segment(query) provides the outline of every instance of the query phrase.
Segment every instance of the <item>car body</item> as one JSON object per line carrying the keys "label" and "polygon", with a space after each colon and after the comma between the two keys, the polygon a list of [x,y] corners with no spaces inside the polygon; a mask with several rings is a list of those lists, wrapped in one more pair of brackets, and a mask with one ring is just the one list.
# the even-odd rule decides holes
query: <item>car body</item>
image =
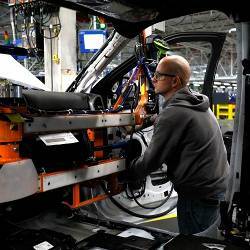
{"label": "car body", "polygon": [[[248,223],[249,206],[247,202],[250,195],[248,180],[250,174],[248,169],[249,145],[250,141],[248,137],[250,125],[249,124],[250,118],[248,112],[248,96],[250,92],[248,85],[250,71],[249,64],[249,34],[250,26],[248,22],[250,18],[244,5],[243,1],[238,1],[233,7],[225,1],[210,1],[204,2],[190,1],[181,3],[155,0],[153,3],[147,3],[139,0],[135,1],[68,1],[62,0],[60,4],[56,1],[46,1],[52,4],[70,8],[79,11],[86,11],[92,14],[104,16],[112,23],[117,32],[113,34],[105,45],[92,59],[69,87],[67,92],[80,92],[101,95],[105,101],[108,96],[112,95],[112,87],[134,68],[137,63],[137,57],[132,57],[119,66],[112,72],[101,78],[92,76],[99,76],[111,60],[128,41],[133,38],[149,26],[158,22],[185,15],[207,10],[218,10],[233,18],[237,26],[238,38],[241,45],[237,47],[238,59],[238,68],[236,110],[231,153],[230,158],[231,173],[230,186],[230,192],[231,196],[227,205],[238,209],[238,223],[233,224],[237,227],[240,227],[240,223]],[[207,95],[212,103],[212,97],[213,87],[217,65],[226,35],[224,33],[212,32],[184,32],[165,37],[164,40],[170,45],[179,42],[208,42],[211,46],[210,59],[207,65],[202,93]],[[100,203],[94,204],[97,214],[108,220],[139,222],[134,218],[116,209],[109,201],[105,200]],[[148,197],[144,199],[145,204],[159,201],[162,197],[162,193],[169,189],[169,186],[157,185],[156,187],[151,185],[147,193]],[[90,194],[86,189],[86,195],[91,197],[100,192],[99,187],[94,187]],[[124,205],[128,207],[137,206],[132,202],[125,200]],[[248,239],[247,228],[245,228],[243,238]],[[118,194],[117,198],[122,202],[123,196]],[[139,137],[133,138],[142,143]],[[229,215],[226,207],[225,217]],[[232,225],[225,225],[226,229],[230,228]],[[171,202],[164,209],[171,207]],[[87,214],[91,215],[91,211],[86,210]],[[151,177],[147,180],[150,185]],[[95,212],[92,217],[97,216]],[[150,140],[150,134],[148,139],[148,143]],[[176,195],[171,198],[176,199]],[[137,208],[137,212],[142,212]]]}

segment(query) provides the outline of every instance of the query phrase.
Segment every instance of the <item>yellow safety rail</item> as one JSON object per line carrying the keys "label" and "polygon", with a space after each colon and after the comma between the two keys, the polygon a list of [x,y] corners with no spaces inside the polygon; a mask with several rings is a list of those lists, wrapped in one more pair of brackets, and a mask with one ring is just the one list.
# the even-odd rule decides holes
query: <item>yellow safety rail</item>
{"label": "yellow safety rail", "polygon": [[235,104],[217,104],[213,105],[213,111],[217,119],[224,119],[233,120],[235,115]]}

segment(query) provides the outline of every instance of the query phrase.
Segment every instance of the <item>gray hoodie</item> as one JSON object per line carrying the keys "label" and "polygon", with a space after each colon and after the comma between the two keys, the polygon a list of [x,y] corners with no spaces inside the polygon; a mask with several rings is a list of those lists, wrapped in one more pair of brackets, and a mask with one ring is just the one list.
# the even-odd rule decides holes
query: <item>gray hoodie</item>
{"label": "gray hoodie", "polygon": [[209,107],[209,101],[206,96],[196,93],[191,93],[188,88],[183,88],[175,93],[170,100],[168,100],[158,118],[155,127],[152,139],[144,154],[132,164],[130,173],[133,179],[142,179],[150,173],[160,168],[166,162],[168,176],[174,185],[176,191],[187,198],[196,199],[213,197],[218,194],[225,192],[227,185],[229,170],[226,151],[223,140],[220,128],[216,118]]}

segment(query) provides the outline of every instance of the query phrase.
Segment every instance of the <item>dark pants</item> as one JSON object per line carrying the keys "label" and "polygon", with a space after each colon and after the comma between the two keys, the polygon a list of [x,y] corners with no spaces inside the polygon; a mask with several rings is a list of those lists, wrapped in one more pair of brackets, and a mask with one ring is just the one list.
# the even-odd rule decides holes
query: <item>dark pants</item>
{"label": "dark pants", "polygon": [[217,217],[218,219],[220,209],[219,200],[207,200],[203,199],[199,200],[194,200],[186,199],[178,196],[177,209],[177,216],[179,229],[179,233],[184,234],[195,234],[201,232],[205,230],[216,221]]}

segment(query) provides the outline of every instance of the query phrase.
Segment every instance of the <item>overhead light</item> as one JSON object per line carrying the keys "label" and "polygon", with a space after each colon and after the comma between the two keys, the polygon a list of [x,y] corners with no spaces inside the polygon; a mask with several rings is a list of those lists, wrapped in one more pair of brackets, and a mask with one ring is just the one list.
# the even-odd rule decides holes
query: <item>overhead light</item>
{"label": "overhead light", "polygon": [[220,88],[224,89],[226,87],[224,86],[220,86]]}
{"label": "overhead light", "polygon": [[236,32],[236,28],[233,28],[229,29],[228,33],[235,32]]}
{"label": "overhead light", "polygon": [[230,86],[226,88],[231,89],[233,88]]}
{"label": "overhead light", "polygon": [[224,83],[225,86],[230,86],[230,83]]}
{"label": "overhead light", "polygon": [[152,34],[152,26],[150,26],[144,30],[145,37],[146,37]]}
{"label": "overhead light", "polygon": [[221,85],[221,82],[214,82],[214,85]]}

